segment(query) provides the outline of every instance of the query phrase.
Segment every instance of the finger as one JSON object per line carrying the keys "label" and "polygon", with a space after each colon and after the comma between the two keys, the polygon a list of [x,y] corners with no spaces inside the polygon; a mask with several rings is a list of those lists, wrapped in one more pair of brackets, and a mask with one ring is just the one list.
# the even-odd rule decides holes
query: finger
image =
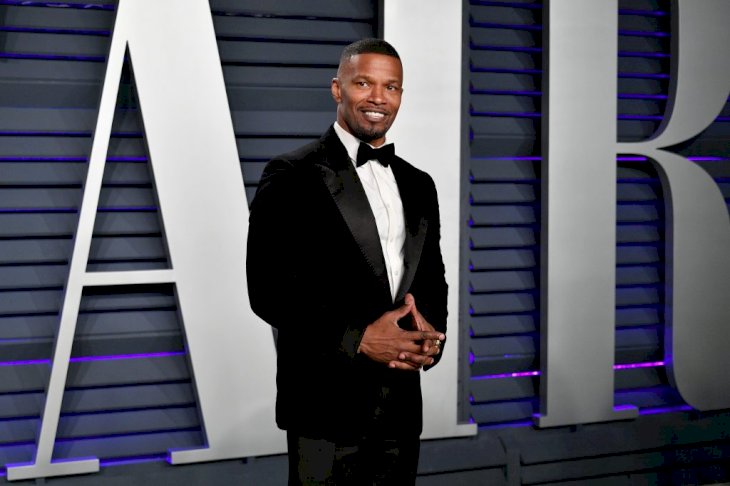
{"label": "finger", "polygon": [[424,341],[424,344],[422,346],[422,353],[420,354],[424,354],[430,356],[434,356],[440,353],[440,346],[436,346],[433,341],[427,340],[429,341]]}
{"label": "finger", "polygon": [[410,293],[407,293],[404,299],[404,302],[411,305],[410,313],[412,318],[412,325],[415,330],[423,330],[422,321],[421,323],[420,314],[416,309],[414,296]]}
{"label": "finger", "polygon": [[439,340],[443,342],[446,338],[445,334],[435,331],[403,331],[409,334],[408,338],[414,341],[418,341],[433,340],[431,341]]}
{"label": "finger", "polygon": [[388,367],[392,369],[398,369],[408,371],[418,371],[421,367],[411,363],[398,361],[392,361],[388,363]]}
{"label": "finger", "polygon": [[415,299],[413,295],[411,293],[407,293],[405,296],[404,301],[406,304],[411,305],[415,305]]}
{"label": "finger", "polygon": [[421,354],[401,352],[398,357],[401,362],[411,363],[415,365],[420,366],[430,365],[434,363],[434,359],[429,356],[425,356]]}
{"label": "finger", "polygon": [[412,299],[411,302],[407,301],[400,307],[392,311],[391,312],[392,316],[394,320],[398,320],[403,317],[410,313],[414,303]]}

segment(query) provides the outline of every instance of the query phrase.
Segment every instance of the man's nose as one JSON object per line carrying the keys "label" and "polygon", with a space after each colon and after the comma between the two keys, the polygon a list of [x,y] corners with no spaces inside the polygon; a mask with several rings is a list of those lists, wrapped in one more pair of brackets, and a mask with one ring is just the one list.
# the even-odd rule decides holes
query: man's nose
{"label": "man's nose", "polygon": [[370,92],[369,101],[377,104],[381,104],[385,102],[384,91],[384,87],[375,85],[372,88]]}

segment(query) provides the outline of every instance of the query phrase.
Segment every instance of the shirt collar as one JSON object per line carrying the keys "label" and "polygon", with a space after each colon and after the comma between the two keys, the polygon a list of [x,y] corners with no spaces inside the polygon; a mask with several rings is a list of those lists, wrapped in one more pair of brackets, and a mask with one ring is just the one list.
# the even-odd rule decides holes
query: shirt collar
{"label": "shirt collar", "polygon": [[[354,165],[357,159],[357,154],[361,140],[356,137],[341,127],[336,120],[334,123],[334,129],[338,137],[345,148],[349,157]],[[389,143],[386,137],[386,140],[383,146]]]}

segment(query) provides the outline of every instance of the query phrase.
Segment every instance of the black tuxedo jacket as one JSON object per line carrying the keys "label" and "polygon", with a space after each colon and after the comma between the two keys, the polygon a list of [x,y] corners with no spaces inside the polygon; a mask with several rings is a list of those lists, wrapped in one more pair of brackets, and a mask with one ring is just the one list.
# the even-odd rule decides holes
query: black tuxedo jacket
{"label": "black tuxedo jacket", "polygon": [[[277,425],[305,436],[338,439],[362,437],[365,433],[394,437],[419,435],[422,427],[422,409],[419,372],[395,371],[356,352],[365,329],[384,313],[402,304],[406,292],[413,293],[418,309],[436,329],[445,333],[447,288],[439,245],[440,227],[436,190],[431,177],[399,158],[392,165],[405,212],[404,277],[393,304],[375,220],[357,173],[332,126],[319,140],[268,162],[251,206],[247,259],[247,274],[250,303],[255,313],[278,330],[277,353]],[[410,330],[410,316],[405,317],[399,325]]]}

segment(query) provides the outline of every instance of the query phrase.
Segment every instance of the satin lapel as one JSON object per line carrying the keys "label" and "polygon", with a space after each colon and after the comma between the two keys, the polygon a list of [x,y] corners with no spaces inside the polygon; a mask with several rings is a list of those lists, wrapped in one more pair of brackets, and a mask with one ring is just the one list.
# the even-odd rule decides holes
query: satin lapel
{"label": "satin lapel", "polygon": [[334,130],[332,128],[323,136],[322,141],[325,148],[325,159],[320,167],[323,180],[334,200],[352,235],[356,241],[369,265],[389,295],[390,293],[385,264],[376,224],[370,205],[356,171]]}
{"label": "satin lapel", "polygon": [[400,302],[405,296],[413,281],[421,256],[429,222],[423,213],[424,207],[419,203],[421,196],[417,191],[412,177],[417,174],[408,174],[408,168],[402,161],[395,161],[392,165],[392,169],[397,182],[404,210],[406,227],[406,234],[404,246],[404,274],[396,296],[395,302]]}

